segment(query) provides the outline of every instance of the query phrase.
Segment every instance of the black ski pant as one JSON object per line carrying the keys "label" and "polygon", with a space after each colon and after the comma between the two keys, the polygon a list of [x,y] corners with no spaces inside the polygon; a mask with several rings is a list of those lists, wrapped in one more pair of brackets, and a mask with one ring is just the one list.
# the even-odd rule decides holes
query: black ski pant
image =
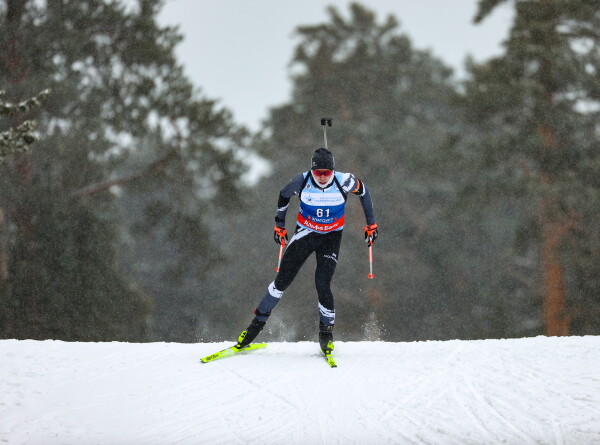
{"label": "black ski pant", "polygon": [[318,296],[320,321],[324,326],[332,326],[335,320],[334,301],[330,286],[338,260],[342,234],[342,230],[320,234],[304,228],[297,228],[282,258],[279,271],[273,283],[269,285],[267,291],[261,300],[255,312],[257,318],[261,321],[266,321],[271,311],[280,300],[284,291],[290,286],[302,266],[310,255],[314,252],[316,256],[315,284]]}

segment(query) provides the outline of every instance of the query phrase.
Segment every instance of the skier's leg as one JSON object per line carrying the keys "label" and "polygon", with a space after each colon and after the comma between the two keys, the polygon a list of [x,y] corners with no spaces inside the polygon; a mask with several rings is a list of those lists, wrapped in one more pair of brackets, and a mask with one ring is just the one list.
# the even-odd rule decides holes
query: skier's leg
{"label": "skier's leg", "polygon": [[307,229],[298,227],[295,232],[288,245],[281,262],[280,269],[274,281],[274,285],[277,290],[284,292],[291,284],[302,266],[310,255],[315,249],[319,240],[319,235]]}
{"label": "skier's leg", "polygon": [[320,236],[324,236],[322,244],[316,250],[316,255],[317,265],[315,273],[315,284],[318,295],[319,304],[320,322],[326,326],[333,325],[335,320],[334,300],[330,285],[336,268],[341,240],[342,231],[336,231]]}
{"label": "skier's leg", "polygon": [[310,236],[311,232],[304,229],[298,229],[290,241],[281,262],[279,271],[274,281],[270,284],[255,310],[255,316],[247,330],[242,332],[238,340],[238,346],[245,346],[253,341],[263,328],[273,309],[282,297],[283,293],[289,286],[308,257],[314,249],[314,239]]}
{"label": "skier's leg", "polygon": [[341,240],[341,231],[336,231],[323,236],[325,237],[321,246],[316,249],[317,265],[315,273],[315,283],[318,295],[319,313],[320,322],[319,325],[319,341],[321,348],[324,352],[333,350],[333,330],[335,318],[334,300],[330,285],[334,274],[338,259]]}

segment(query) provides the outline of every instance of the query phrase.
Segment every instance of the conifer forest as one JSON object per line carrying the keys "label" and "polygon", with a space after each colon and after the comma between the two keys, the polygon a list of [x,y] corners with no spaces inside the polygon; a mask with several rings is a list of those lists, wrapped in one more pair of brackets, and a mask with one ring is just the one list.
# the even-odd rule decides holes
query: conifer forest
{"label": "conifer forest", "polygon": [[[370,189],[380,234],[373,247],[375,279],[370,280],[362,210],[357,197],[349,196],[341,250],[332,287],[336,303],[338,339],[400,341],[501,338],[600,334],[600,2],[579,0],[479,0],[475,23],[481,23],[501,4],[510,4],[515,14],[500,55],[480,63],[466,61],[466,77],[459,80],[442,58],[415,46],[395,16],[380,17],[359,1],[343,11],[323,4],[329,20],[297,27],[297,45],[289,60],[294,67],[289,101],[272,107],[258,132],[236,122],[233,113],[190,81],[174,52],[182,37],[178,29],[157,23],[163,0],[116,1],[100,0],[0,0],[0,338],[65,340],[70,341],[188,342],[233,340],[252,318],[256,305],[275,276],[278,247],[272,240],[279,190],[295,175],[309,169],[311,153],[323,144],[322,116],[334,118],[326,138],[340,170],[355,173]],[[310,258],[271,316],[268,327],[270,338],[289,341],[314,340],[318,331],[318,311],[314,280],[315,258]],[[248,182],[249,160],[260,157],[269,163],[269,174]],[[286,230],[293,233],[297,199],[291,201]]]}

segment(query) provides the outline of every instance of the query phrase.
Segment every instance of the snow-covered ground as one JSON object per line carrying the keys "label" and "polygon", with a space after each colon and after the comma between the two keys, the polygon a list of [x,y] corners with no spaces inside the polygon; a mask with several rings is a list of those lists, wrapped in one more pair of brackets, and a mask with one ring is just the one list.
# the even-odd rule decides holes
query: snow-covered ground
{"label": "snow-covered ground", "polygon": [[318,352],[317,343],[271,343],[267,348],[202,365],[198,359],[231,343],[185,344],[68,343],[56,341],[0,341],[0,444],[54,445],[257,444],[457,444],[562,444],[585,445],[600,444],[600,337],[536,338],[529,339],[400,343],[370,342],[337,342],[335,354],[339,368],[330,369]]}

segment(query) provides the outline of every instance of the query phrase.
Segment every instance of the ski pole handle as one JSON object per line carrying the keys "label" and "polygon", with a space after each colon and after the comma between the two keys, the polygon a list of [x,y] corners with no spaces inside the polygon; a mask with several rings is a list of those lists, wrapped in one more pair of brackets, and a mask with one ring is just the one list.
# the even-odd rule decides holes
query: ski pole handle
{"label": "ski pole handle", "polygon": [[372,244],[369,244],[369,260],[370,272],[368,275],[368,279],[372,279],[374,278],[373,269],[373,265],[372,248]]}

